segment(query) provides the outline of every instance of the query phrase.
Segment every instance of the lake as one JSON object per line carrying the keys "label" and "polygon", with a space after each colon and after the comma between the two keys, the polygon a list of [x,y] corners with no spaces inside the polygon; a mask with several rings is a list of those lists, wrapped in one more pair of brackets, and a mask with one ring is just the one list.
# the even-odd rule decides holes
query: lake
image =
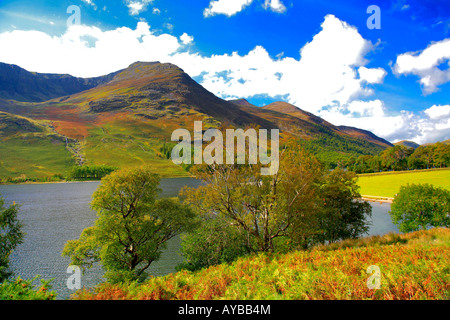
{"label": "lake", "polygon": [[[97,217],[95,212],[90,209],[92,195],[98,186],[100,182],[72,182],[70,183],[38,184],[0,185],[0,194],[8,205],[14,201],[20,205],[19,218],[24,225],[25,238],[23,243],[17,247],[10,257],[10,267],[16,277],[20,275],[23,279],[30,279],[40,274],[43,279],[53,279],[52,290],[56,291],[58,299],[66,299],[74,292],[67,288],[66,282],[72,273],[67,273],[67,268],[70,263],[69,257],[60,257],[66,241],[78,238],[83,229],[93,225]],[[181,239],[177,237],[170,240],[167,245],[167,249],[163,253],[160,260],[152,264],[149,270],[152,275],[157,276],[164,275],[175,271],[175,266],[183,261],[179,253]],[[372,202],[372,224],[369,231],[369,235],[380,235],[399,230],[392,223],[389,215],[390,203],[384,203]],[[169,197],[178,195],[179,191],[185,186],[196,187],[202,183],[198,180],[189,178],[161,179],[162,196]],[[86,287],[92,287],[103,280],[101,276],[103,272],[100,267],[95,267],[86,271],[82,278],[82,285]]]}

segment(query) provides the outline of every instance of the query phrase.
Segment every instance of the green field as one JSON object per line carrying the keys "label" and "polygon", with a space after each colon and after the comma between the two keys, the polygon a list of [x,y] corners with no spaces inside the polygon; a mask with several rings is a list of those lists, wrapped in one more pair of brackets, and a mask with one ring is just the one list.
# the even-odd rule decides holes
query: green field
{"label": "green field", "polygon": [[426,183],[434,185],[436,187],[441,187],[450,190],[450,168],[443,169],[418,170],[410,171],[388,172],[358,175],[359,179],[358,183],[361,188],[361,194],[365,195],[385,197],[394,197],[396,193],[398,193],[400,186],[413,183],[418,184],[422,184]]}
{"label": "green field", "polygon": [[56,174],[65,174],[74,164],[70,153],[66,148],[62,139],[53,138],[44,134],[28,134],[30,135],[0,140],[0,178],[25,176],[29,178],[39,178],[52,176]]}

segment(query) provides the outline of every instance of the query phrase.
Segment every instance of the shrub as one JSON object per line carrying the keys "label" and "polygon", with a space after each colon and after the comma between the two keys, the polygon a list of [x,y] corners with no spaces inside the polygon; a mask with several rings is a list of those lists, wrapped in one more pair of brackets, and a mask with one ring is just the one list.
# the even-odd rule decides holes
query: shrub
{"label": "shrub", "polygon": [[450,221],[450,191],[441,188],[437,188],[429,184],[409,184],[405,186],[401,186],[399,192],[392,203],[390,213],[393,223],[398,224],[400,232],[406,232],[415,231],[432,227],[449,227]]}

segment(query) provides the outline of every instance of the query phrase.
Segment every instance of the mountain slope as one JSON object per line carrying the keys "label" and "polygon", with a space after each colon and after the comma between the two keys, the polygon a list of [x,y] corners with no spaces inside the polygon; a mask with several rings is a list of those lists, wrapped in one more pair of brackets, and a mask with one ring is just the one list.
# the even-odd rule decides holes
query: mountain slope
{"label": "mountain slope", "polygon": [[34,102],[40,102],[90,89],[101,84],[108,82],[114,77],[115,73],[104,76],[92,78],[78,78],[70,75],[50,74],[43,74],[28,71],[15,65],[0,63],[0,99],[11,100]]}
{"label": "mountain slope", "polygon": [[392,147],[393,145],[389,142],[373,134],[372,132],[352,127],[344,126],[336,126],[319,117],[318,117],[311,113],[304,111],[300,109],[295,106],[285,102],[275,102],[262,108],[266,109],[276,111],[290,115],[318,125],[322,125],[326,127],[332,131],[337,133],[341,135],[344,134],[348,135],[354,138],[359,138],[376,144],[382,147]]}
{"label": "mountain slope", "polygon": [[[41,102],[19,101],[0,99],[0,110],[44,124],[63,139],[67,138],[70,145],[65,148],[73,155],[72,164],[103,164],[121,167],[148,164],[164,176],[184,176],[189,175],[183,168],[174,164],[167,157],[167,152],[162,150],[166,144],[171,144],[171,134],[175,129],[184,128],[192,132],[194,121],[203,121],[203,129],[216,128],[257,126],[267,129],[279,128],[282,138],[287,136],[299,138],[306,144],[322,144],[323,138],[327,140],[327,152],[332,152],[334,158],[343,158],[352,153],[361,154],[373,154],[384,149],[385,147],[360,137],[355,138],[322,119],[286,103],[277,103],[261,108],[252,105],[245,100],[226,101],[217,97],[197,83],[181,69],[173,64],[155,62],[151,63],[137,62],[125,69],[100,79],[96,86],[86,90],[72,93]],[[42,95],[54,94],[56,92],[43,90]],[[18,127],[23,135],[28,130],[24,127]],[[14,124],[4,122],[3,127],[9,127]],[[14,90],[8,93],[13,96]],[[42,149],[41,154],[47,151]],[[65,173],[60,171],[54,173]]]}
{"label": "mountain slope", "polygon": [[394,145],[399,145],[404,146],[408,148],[412,148],[415,149],[419,147],[420,145],[412,141],[404,140],[396,142],[395,141]]}
{"label": "mountain slope", "polygon": [[10,114],[4,112],[0,112],[0,178],[13,177],[21,179],[51,177],[56,174],[63,173],[69,169],[74,163],[73,155],[68,147],[74,142],[56,133],[48,123],[34,120],[24,117]]}

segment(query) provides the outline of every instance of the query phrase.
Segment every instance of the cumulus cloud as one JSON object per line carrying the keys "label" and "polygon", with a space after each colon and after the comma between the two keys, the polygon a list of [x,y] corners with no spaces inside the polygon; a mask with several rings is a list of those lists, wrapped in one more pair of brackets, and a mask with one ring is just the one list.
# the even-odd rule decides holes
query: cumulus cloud
{"label": "cumulus cloud", "polygon": [[125,27],[104,31],[98,28],[81,25],[73,25],[61,36],[50,36],[46,33],[35,31],[26,31],[16,30],[0,34],[0,47],[9,49],[0,51],[0,61],[19,65],[27,70],[45,73],[66,73],[81,77],[92,77],[107,74],[126,67],[136,61],[167,61],[169,57],[182,47],[182,43],[174,36],[168,34],[154,35],[146,22],[139,22],[135,30]]}
{"label": "cumulus cloud", "polygon": [[443,119],[447,118],[448,120],[450,117],[450,105],[433,105],[433,106],[429,108],[424,111],[428,116],[429,118],[434,120]]}
{"label": "cumulus cloud", "polygon": [[146,10],[148,5],[152,3],[154,1],[152,0],[126,0],[126,4],[129,9],[129,14],[132,15],[137,15]]}
{"label": "cumulus cloud", "polygon": [[193,36],[188,35],[187,33],[183,33],[180,37],[180,39],[182,42],[182,43],[187,45],[188,44],[192,43],[194,39]]}
{"label": "cumulus cloud", "polygon": [[[211,0],[208,8],[203,11],[204,17],[209,17],[221,14],[225,15],[230,17],[240,12],[253,3],[254,0]],[[279,0],[265,0],[263,7],[264,9],[279,13],[283,13],[287,10],[283,3]]]}
{"label": "cumulus cloud", "polygon": [[375,68],[369,69],[363,66],[357,69],[361,80],[364,80],[369,83],[382,83],[383,80],[387,73],[383,68]]}
{"label": "cumulus cloud", "polygon": [[410,52],[399,55],[393,69],[396,74],[401,75],[408,75],[410,74],[418,76],[424,94],[430,94],[437,91],[439,86],[448,82],[450,82],[450,39],[446,39],[441,41],[430,44],[427,48],[422,51],[416,52]]}
{"label": "cumulus cloud", "polygon": [[246,7],[250,5],[254,0],[214,0],[210,2],[209,7],[204,10],[204,17],[208,17],[220,14],[223,14],[230,17],[241,11]]}
{"label": "cumulus cloud", "polygon": [[337,106],[321,112],[320,116],[326,120],[336,125],[342,125],[360,128],[368,130],[381,137],[389,141],[394,142],[402,140],[410,140],[420,144],[447,140],[450,139],[450,113],[449,106],[433,106],[427,109],[421,114],[415,114],[412,112],[404,110],[395,115],[391,115],[386,112],[387,109],[382,101],[377,99],[370,101],[355,101],[346,106]]}
{"label": "cumulus cloud", "polygon": [[275,12],[280,13],[284,13],[286,10],[286,8],[284,4],[279,0],[265,0],[264,7],[265,9],[269,9]]}

